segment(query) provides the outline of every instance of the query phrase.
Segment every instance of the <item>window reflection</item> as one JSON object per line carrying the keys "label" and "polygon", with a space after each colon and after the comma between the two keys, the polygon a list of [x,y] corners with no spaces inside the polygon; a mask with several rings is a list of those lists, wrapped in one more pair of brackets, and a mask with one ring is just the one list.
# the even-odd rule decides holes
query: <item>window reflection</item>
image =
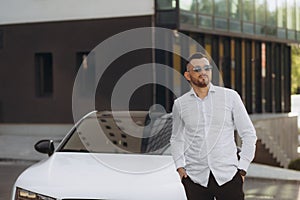
{"label": "window reflection", "polygon": [[229,3],[229,17],[232,19],[240,20],[241,9],[240,6],[240,0],[230,0]]}
{"label": "window reflection", "polygon": [[198,10],[199,14],[205,14],[212,15],[213,13],[213,1],[209,0],[198,0]]}
{"label": "window reflection", "polygon": [[228,25],[227,25],[228,23],[226,18],[221,18],[215,17],[215,28],[218,29],[224,29],[224,30],[228,29]]}
{"label": "window reflection", "polygon": [[182,11],[180,14],[180,22],[185,24],[196,25],[196,14],[190,12]]}
{"label": "window reflection", "polygon": [[255,4],[256,12],[255,17],[256,23],[263,24],[265,24],[265,8],[266,10],[265,0],[256,0]]}
{"label": "window reflection", "polygon": [[179,5],[180,9],[188,11],[196,11],[196,2],[197,4],[196,0],[180,0]]}
{"label": "window reflection", "polygon": [[158,0],[156,4],[157,4],[156,7],[157,5],[157,9],[162,10],[167,10],[176,8],[176,0]]}
{"label": "window reflection", "polygon": [[287,28],[290,29],[295,29],[295,17],[296,19],[295,12],[295,1],[293,0],[288,0],[287,3]]}
{"label": "window reflection", "polygon": [[[178,0],[180,9],[180,23],[183,23],[195,26],[201,28],[229,30],[231,32],[242,32],[248,34],[256,34],[263,37],[272,36],[282,39],[300,40],[300,0],[221,0]],[[176,7],[176,0],[166,0],[160,7],[167,8],[172,8]],[[159,0],[163,2],[164,0]]]}
{"label": "window reflection", "polygon": [[286,0],[277,0],[277,25],[278,27],[282,27],[285,28],[286,26],[286,21],[287,17],[286,12]]}
{"label": "window reflection", "polygon": [[300,31],[300,0],[296,0],[296,30],[299,31]]}
{"label": "window reflection", "polygon": [[199,15],[198,20],[199,26],[202,28],[211,28],[212,26],[212,17],[210,16],[203,16]]}
{"label": "window reflection", "polygon": [[265,18],[266,18],[265,14],[266,4],[265,0],[256,0],[255,3],[255,7],[256,11],[255,16],[256,26],[256,34],[264,35],[265,33]]}
{"label": "window reflection", "polygon": [[265,25],[257,24],[255,26],[255,33],[261,35],[265,35],[266,29],[265,31],[266,27]]}
{"label": "window reflection", "polygon": [[227,17],[227,1],[225,0],[215,0],[215,16]]}
{"label": "window reflection", "polygon": [[276,26],[276,3],[275,3],[268,2],[267,5],[267,24],[270,26]]}
{"label": "window reflection", "polygon": [[276,5],[277,4],[268,2],[266,7],[267,9],[267,14],[266,18],[267,16],[266,24],[267,22],[266,34],[274,36],[276,36],[277,32],[277,30],[275,26],[276,26]]}
{"label": "window reflection", "polygon": [[243,19],[244,21],[248,21],[253,22],[254,18],[254,1],[252,0],[243,0]]}
{"label": "window reflection", "polygon": [[252,23],[250,23],[244,22],[243,25],[243,32],[249,34],[253,34],[254,32],[254,27]]}
{"label": "window reflection", "polygon": [[286,29],[284,28],[277,28],[277,37],[284,39],[286,39]]}

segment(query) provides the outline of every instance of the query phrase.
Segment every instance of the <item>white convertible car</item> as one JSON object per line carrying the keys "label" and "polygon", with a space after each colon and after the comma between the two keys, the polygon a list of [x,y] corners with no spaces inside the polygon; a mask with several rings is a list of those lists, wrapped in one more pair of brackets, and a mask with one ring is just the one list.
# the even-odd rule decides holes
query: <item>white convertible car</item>
{"label": "white convertible car", "polygon": [[119,112],[113,115],[112,112],[91,112],[76,124],[55,149],[52,140],[43,140],[36,143],[35,148],[39,152],[49,154],[48,158],[37,163],[27,169],[20,175],[15,183],[13,190],[12,200],[119,200],[123,199],[134,200],[182,200],[186,199],[183,186],[175,169],[169,148],[169,141],[171,133],[172,121],[171,115],[167,114],[162,115],[156,114],[149,115],[145,112],[131,112],[129,116],[126,112]]}

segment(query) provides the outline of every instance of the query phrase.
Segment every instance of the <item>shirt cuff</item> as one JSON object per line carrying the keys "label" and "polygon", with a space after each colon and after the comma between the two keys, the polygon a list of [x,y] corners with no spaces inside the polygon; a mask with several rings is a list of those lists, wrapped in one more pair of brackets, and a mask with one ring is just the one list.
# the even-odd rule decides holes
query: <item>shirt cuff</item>
{"label": "shirt cuff", "polygon": [[177,169],[181,167],[184,168],[185,167],[185,163],[183,158],[181,157],[179,158],[175,161],[176,170]]}
{"label": "shirt cuff", "polygon": [[250,162],[246,160],[241,158],[239,161],[238,168],[239,169],[243,169],[241,170],[247,171],[250,164]]}

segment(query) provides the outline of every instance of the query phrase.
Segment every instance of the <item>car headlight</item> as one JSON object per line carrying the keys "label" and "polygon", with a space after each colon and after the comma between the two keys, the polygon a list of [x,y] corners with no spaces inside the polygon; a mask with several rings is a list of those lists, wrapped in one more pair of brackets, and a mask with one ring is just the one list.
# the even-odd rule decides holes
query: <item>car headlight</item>
{"label": "car headlight", "polygon": [[21,188],[17,188],[16,191],[15,200],[56,200],[56,199],[51,197],[39,194],[29,191],[25,190]]}

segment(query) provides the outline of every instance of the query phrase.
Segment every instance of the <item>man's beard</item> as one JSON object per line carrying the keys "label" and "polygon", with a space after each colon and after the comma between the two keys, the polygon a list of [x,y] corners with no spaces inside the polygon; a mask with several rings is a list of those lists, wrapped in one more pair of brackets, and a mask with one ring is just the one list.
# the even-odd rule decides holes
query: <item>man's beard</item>
{"label": "man's beard", "polygon": [[202,76],[199,78],[195,78],[191,77],[191,83],[196,86],[202,88],[203,88],[207,87],[209,83],[209,79],[208,76]]}

